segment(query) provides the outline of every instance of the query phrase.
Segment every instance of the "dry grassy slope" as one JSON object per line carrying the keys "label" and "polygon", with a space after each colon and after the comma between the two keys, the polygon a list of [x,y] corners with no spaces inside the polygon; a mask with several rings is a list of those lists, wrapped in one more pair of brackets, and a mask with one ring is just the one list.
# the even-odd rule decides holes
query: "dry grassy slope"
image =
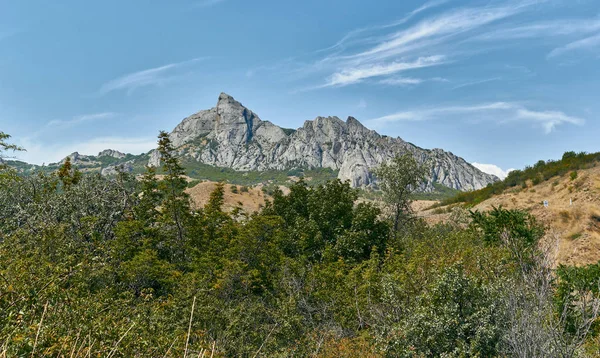
{"label": "dry grassy slope", "polygon": [[[578,171],[578,177],[572,181],[569,176],[552,179],[534,186],[530,185],[527,189],[517,188],[509,189],[504,193],[489,199],[475,206],[475,210],[486,211],[501,205],[508,209],[523,209],[528,211],[550,228],[549,232],[558,238],[557,263],[581,265],[598,262],[600,258],[600,167],[595,167],[590,169]],[[431,222],[448,220],[449,214],[435,214],[433,210],[422,210],[419,214]],[[546,199],[549,203],[549,207],[545,208],[542,203]],[[570,199],[574,201],[570,206]]]}
{"label": "dry grassy slope", "polygon": [[[264,206],[265,200],[264,194],[259,187],[252,187],[248,189],[248,192],[241,192],[242,186],[237,186],[237,193],[232,193],[232,186],[236,186],[234,185],[226,184],[224,188],[225,189],[224,200],[224,210],[229,211],[241,204],[242,208],[249,213],[258,211],[261,206]],[[194,204],[197,208],[204,207],[207,203],[211,194],[216,187],[217,183],[213,182],[203,182],[185,191],[190,194]]]}
{"label": "dry grassy slope", "polygon": [[[258,211],[263,207],[268,196],[265,195],[262,190],[263,185],[259,185],[252,187],[247,187],[249,191],[242,191],[243,186],[229,184],[225,184],[224,203],[224,211],[230,211],[239,206],[247,213],[252,213]],[[192,188],[187,189],[186,191],[191,197],[196,208],[200,208],[205,206],[210,198],[210,194],[215,190],[217,183],[215,182],[205,181],[207,182],[202,182]],[[287,187],[280,186],[280,189],[285,193],[290,192]],[[232,190],[233,186],[237,188],[237,194]]]}

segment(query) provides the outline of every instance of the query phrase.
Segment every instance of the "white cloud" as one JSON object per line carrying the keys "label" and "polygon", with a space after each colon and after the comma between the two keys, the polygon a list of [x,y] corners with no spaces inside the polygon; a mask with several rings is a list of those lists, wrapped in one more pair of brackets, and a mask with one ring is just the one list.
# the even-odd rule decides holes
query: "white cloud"
{"label": "white cloud", "polygon": [[88,122],[113,118],[119,114],[111,112],[102,112],[104,113],[99,113],[82,115],[74,117],[69,120],[53,120],[48,122],[47,126],[52,127],[69,127],[86,122]]}
{"label": "white cloud", "polygon": [[598,34],[575,41],[568,44],[564,46],[557,48],[553,50],[548,54],[548,58],[559,56],[567,52],[578,50],[597,49],[600,45],[600,32]]}
{"label": "white cloud", "polygon": [[506,170],[506,171],[497,166],[493,164],[484,164],[473,162],[475,163],[471,163],[472,165],[481,171],[485,173],[494,175],[501,179],[505,179],[510,172],[516,170],[514,169],[510,169]]}
{"label": "white cloud", "polygon": [[420,84],[424,82],[424,80],[419,78],[400,77],[396,77],[394,78],[387,78],[380,81],[379,83],[389,85],[400,85],[398,86],[415,85]]}
{"label": "white cloud", "polygon": [[138,154],[144,153],[156,148],[156,139],[151,137],[100,137],[84,141],[65,144],[59,144],[49,145],[30,138],[24,138],[17,143],[26,149],[26,152],[20,152],[16,154],[17,159],[30,163],[40,165],[44,163],[48,164],[57,162],[74,152],[87,155],[96,155],[101,151],[105,149],[112,149],[127,153]]}
{"label": "white cloud", "polygon": [[540,127],[547,134],[555,130],[557,126],[564,124],[583,125],[586,121],[581,118],[571,116],[559,111],[537,111],[531,110],[518,103],[500,102],[471,105],[451,106],[398,112],[377,118],[371,119],[366,122],[373,127],[381,127],[387,123],[401,121],[418,121],[453,118],[460,115],[460,119],[471,119],[494,121],[498,123],[504,123],[516,121],[523,122],[531,122]]}
{"label": "white cloud", "polygon": [[[406,23],[415,16],[427,10],[447,3],[450,0],[440,0],[438,1],[431,1],[427,2],[418,8],[410,12],[400,19],[387,24],[356,29],[349,32],[333,45],[327,48],[316,51],[317,53],[340,49],[344,48],[351,39],[358,37],[358,35],[388,28],[396,27]],[[364,42],[362,39],[356,42]]]}
{"label": "white cloud", "polygon": [[177,69],[205,59],[207,58],[196,58],[191,60],[175,63],[173,63],[158,67],[140,71],[128,74],[112,80],[102,85],[99,91],[102,94],[106,94],[113,91],[122,90],[126,90],[128,94],[132,93],[135,89],[147,86],[151,86],[162,85],[174,79],[175,77],[173,72]]}
{"label": "white cloud", "polygon": [[501,19],[514,15],[520,12],[519,7],[507,6],[501,7],[467,8],[446,13],[434,18],[424,20],[417,24],[407,29],[388,35],[386,40],[365,51],[354,54],[349,58],[376,60],[380,60],[399,55],[404,54],[412,50],[444,41],[448,40],[452,36],[467,32]]}
{"label": "white cloud", "polygon": [[[546,0],[515,0],[496,5],[456,8],[423,19],[413,24],[408,23],[415,15],[447,1],[430,2],[415,10],[399,21],[389,24],[354,30],[328,49],[319,52],[332,51],[334,52],[309,65],[302,66],[306,75],[321,72],[327,73],[325,84],[311,87],[311,89],[345,86],[360,83],[369,78],[378,77],[387,78],[402,71],[440,65],[455,61],[473,52],[472,48],[464,52],[460,47],[465,37],[473,36],[475,31],[481,32],[483,28],[496,22],[524,12],[534,5]],[[395,82],[399,85],[406,84],[401,79]],[[390,79],[390,85],[395,80]],[[398,27],[405,24],[409,26]]]}
{"label": "white cloud", "polygon": [[573,124],[577,125],[581,125],[585,122],[583,119],[566,115],[562,112],[556,111],[533,111],[523,108],[518,109],[516,114],[518,119],[524,119],[529,120],[540,123],[544,129],[545,133],[549,133],[553,131],[558,125],[565,123]]}
{"label": "white cloud", "polygon": [[389,75],[404,71],[444,64],[444,56],[430,56],[428,57],[421,57],[412,62],[395,62],[384,64],[375,64],[352,68],[345,69],[330,76],[327,83],[323,87],[338,86],[344,86],[362,81],[369,78]]}

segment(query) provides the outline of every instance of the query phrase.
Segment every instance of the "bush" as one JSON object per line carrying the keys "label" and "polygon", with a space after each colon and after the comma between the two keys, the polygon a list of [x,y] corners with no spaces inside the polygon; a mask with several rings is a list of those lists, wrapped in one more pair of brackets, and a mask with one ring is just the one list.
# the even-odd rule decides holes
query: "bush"
{"label": "bush", "polygon": [[574,171],[570,173],[570,180],[572,181],[576,179],[578,175],[577,171]]}

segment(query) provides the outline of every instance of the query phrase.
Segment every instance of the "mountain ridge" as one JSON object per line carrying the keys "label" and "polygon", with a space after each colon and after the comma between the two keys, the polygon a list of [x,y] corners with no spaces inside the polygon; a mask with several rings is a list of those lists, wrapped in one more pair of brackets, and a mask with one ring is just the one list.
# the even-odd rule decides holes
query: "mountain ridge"
{"label": "mountain ridge", "polygon": [[[307,120],[297,129],[282,128],[269,121],[264,121],[255,113],[227,94],[221,92],[215,107],[197,112],[183,119],[169,134],[177,154],[192,177],[214,181],[239,178],[238,184],[269,181],[275,176],[280,183],[294,176],[311,173],[319,176],[318,181],[336,178],[349,181],[353,187],[368,187],[376,185],[372,169],[399,154],[410,152],[420,162],[429,166],[427,181],[420,190],[427,192],[437,192],[436,185],[441,185],[454,190],[468,191],[482,188],[498,180],[495,176],[484,173],[460,157],[438,148],[424,149],[404,140],[380,134],[366,127],[354,117],[350,116],[344,121],[335,116],[319,116],[312,120]],[[156,150],[138,155],[127,154],[111,149],[106,149],[95,155],[85,155],[75,152],[67,156],[73,164],[86,171],[110,175],[123,171],[136,174],[144,171],[146,165],[160,167],[160,156]],[[52,171],[65,162],[66,156],[63,160],[42,167],[16,161],[11,163],[22,172],[29,173],[37,170]]]}
{"label": "mountain ridge", "polygon": [[[453,153],[437,149],[424,149],[398,138],[389,137],[367,128],[354,117],[349,117],[346,121],[334,116],[317,118],[305,121],[302,127],[292,131],[284,129],[268,121],[263,121],[253,112],[226,93],[221,93],[215,107],[197,112],[186,118],[170,133],[170,137],[180,156],[213,166],[230,168],[240,171],[267,170],[284,170],[292,168],[327,168],[338,171],[338,178],[343,181],[349,180],[353,187],[372,186],[375,182],[371,169],[399,154],[410,152],[421,163],[430,165],[425,191],[432,191],[434,182],[458,190],[479,189],[498,180],[495,176],[484,173]],[[159,166],[158,153],[153,151],[148,165]]]}

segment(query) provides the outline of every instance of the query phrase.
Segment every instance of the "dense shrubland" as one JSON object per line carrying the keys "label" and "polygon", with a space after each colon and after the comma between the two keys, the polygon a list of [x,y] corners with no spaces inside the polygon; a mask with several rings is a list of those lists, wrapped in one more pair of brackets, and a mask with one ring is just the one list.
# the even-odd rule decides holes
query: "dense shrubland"
{"label": "dense shrubland", "polygon": [[168,137],[162,134],[158,145],[163,158],[162,181],[150,168],[139,181],[125,175],[110,179],[95,175],[82,175],[66,164],[58,173],[19,178],[4,170],[0,177],[0,356],[51,356],[196,357],[203,352],[217,356],[305,356],[482,357],[505,356],[538,357],[571,357],[595,351],[599,267],[562,267],[553,272],[540,243],[544,229],[528,214],[499,208],[490,213],[474,213],[469,222],[459,221],[430,227],[402,209],[411,189],[402,195],[387,197],[392,210],[357,201],[357,192],[346,183],[335,181],[312,187],[301,181],[292,186],[288,196],[276,190],[270,203],[260,212],[249,215],[240,210],[222,211],[224,185],[218,185],[204,209],[191,210],[181,166],[172,155]]}
{"label": "dense shrubland", "polygon": [[548,180],[557,176],[561,177],[569,174],[571,180],[577,179],[577,170],[587,169],[596,166],[600,159],[600,153],[588,153],[582,152],[578,153],[572,152],[564,152],[563,157],[559,160],[538,161],[535,165],[529,166],[522,170],[517,170],[511,171],[505,179],[488,185],[488,186],[479,190],[460,193],[452,197],[443,200],[441,205],[448,205],[458,203],[464,203],[470,205],[475,205],[495,195],[503,193],[506,189],[518,187],[526,188],[529,185],[535,185]]}

